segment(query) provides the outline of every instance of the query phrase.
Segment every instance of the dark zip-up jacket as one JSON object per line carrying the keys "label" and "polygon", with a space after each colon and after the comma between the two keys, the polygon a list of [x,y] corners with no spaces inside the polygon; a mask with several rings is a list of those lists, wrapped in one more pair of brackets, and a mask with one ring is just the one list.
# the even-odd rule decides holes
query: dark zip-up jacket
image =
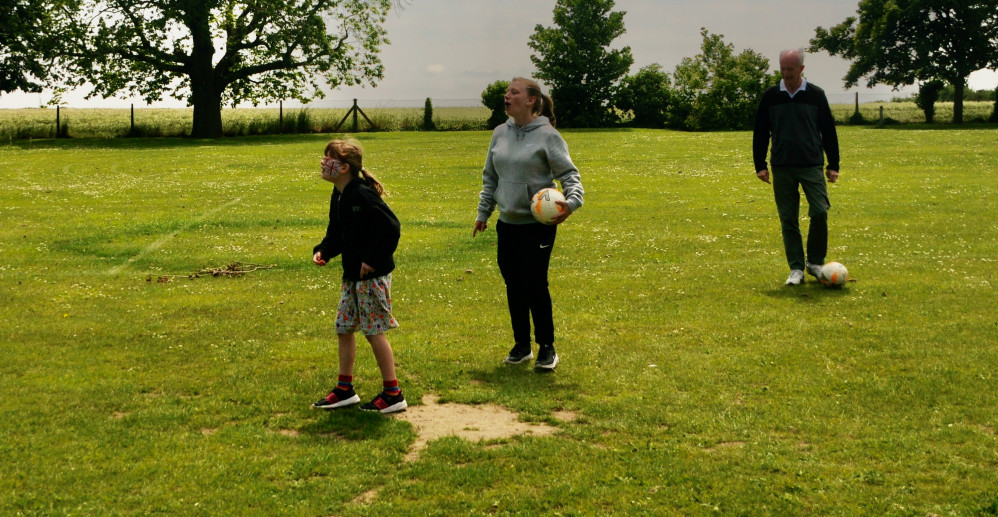
{"label": "dark zip-up jacket", "polygon": [[395,215],[373,188],[358,180],[354,180],[346,185],[342,194],[334,187],[330,202],[329,222],[325,236],[321,242],[313,248],[313,254],[321,250],[323,259],[327,261],[342,254],[343,281],[360,281],[361,264],[366,263],[375,270],[364,279],[386,275],[395,269],[393,255],[400,239],[400,223]]}
{"label": "dark zip-up jacket", "polygon": [[767,169],[766,160],[768,143],[772,138],[771,163],[774,167],[784,166],[795,167],[823,166],[827,157],[827,169],[839,171],[839,147],[833,118],[824,90],[808,82],[806,88],[798,92],[792,97],[777,86],[770,87],[763,94],[755,120],[753,140],[753,157],[756,171]]}

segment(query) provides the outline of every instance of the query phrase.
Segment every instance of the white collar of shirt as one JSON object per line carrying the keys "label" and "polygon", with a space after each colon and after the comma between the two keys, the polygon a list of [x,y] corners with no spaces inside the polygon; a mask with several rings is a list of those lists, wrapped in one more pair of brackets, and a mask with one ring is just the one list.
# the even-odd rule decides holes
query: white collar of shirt
{"label": "white collar of shirt", "polygon": [[787,92],[791,98],[798,93],[805,90],[807,86],[807,82],[805,78],[802,77],[800,86],[796,92],[790,93],[786,87],[784,79],[781,79],[779,87],[780,91]]}

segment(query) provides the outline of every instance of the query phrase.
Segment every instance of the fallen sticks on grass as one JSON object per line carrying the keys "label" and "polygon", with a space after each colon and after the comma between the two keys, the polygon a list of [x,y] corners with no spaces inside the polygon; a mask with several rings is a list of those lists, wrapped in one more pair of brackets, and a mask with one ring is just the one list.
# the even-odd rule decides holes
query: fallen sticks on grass
{"label": "fallen sticks on grass", "polygon": [[[214,277],[225,276],[240,276],[249,272],[274,268],[276,264],[267,265],[255,264],[245,264],[238,262],[234,262],[227,265],[211,268],[205,268],[190,274],[186,278],[193,279],[206,275],[210,275]],[[156,283],[165,283],[170,282],[178,275],[164,275],[156,278]],[[153,276],[148,274],[146,281],[153,282]]]}
{"label": "fallen sticks on grass", "polygon": [[187,278],[198,278],[203,275],[210,275],[215,277],[222,276],[239,276],[249,272],[274,268],[276,264],[267,265],[255,264],[243,264],[239,262],[234,262],[227,265],[214,268],[206,268],[191,274]]}

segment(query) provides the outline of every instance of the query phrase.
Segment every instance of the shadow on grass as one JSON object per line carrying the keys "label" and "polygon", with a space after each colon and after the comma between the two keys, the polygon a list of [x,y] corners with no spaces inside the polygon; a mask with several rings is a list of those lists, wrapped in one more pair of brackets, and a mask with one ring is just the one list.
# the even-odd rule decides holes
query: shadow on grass
{"label": "shadow on grass", "polygon": [[837,288],[829,288],[815,282],[807,282],[801,286],[781,286],[768,289],[762,291],[765,295],[775,299],[798,300],[804,303],[821,303],[828,300],[838,299],[849,295],[849,287]]}
{"label": "shadow on grass", "polygon": [[332,138],[344,136],[346,134],[323,134],[296,134],[229,137],[214,139],[197,139],[186,137],[124,138],[100,138],[20,140],[11,142],[6,146],[22,150],[69,149],[147,150],[191,148],[196,147],[230,147],[272,145],[306,142],[319,142],[323,145]]}
{"label": "shadow on grass", "polygon": [[866,129],[883,130],[910,131],[947,131],[970,130],[976,131],[985,130],[989,131],[998,129],[998,124],[987,122],[973,121],[962,124],[944,123],[935,123],[931,124],[923,123],[910,123],[888,124],[881,125],[876,123],[854,126]]}
{"label": "shadow on grass", "polygon": [[532,362],[518,365],[506,365],[497,360],[497,364],[468,369],[464,372],[474,381],[485,384],[496,392],[501,399],[518,398],[531,398],[535,397],[551,400],[566,400],[580,391],[581,387],[576,382],[568,382],[566,377],[560,374],[559,369],[569,368],[572,366],[561,364],[556,370],[544,370],[534,369]]}
{"label": "shadow on grass", "polygon": [[332,410],[314,410],[315,417],[312,422],[297,429],[301,434],[316,437],[331,435],[350,441],[360,441],[379,440],[394,433],[394,421],[377,412],[362,411],[356,406]]}
{"label": "shadow on grass", "polygon": [[[134,137],[112,138],[73,138],[63,139],[49,138],[26,140],[14,140],[4,146],[23,150],[60,149],[95,149],[140,150],[172,149],[198,147],[229,147],[271,145],[306,142],[319,142],[323,145],[331,139],[350,137],[363,139],[363,135],[377,134],[380,141],[409,138],[416,132],[410,131],[361,133],[340,132],[336,133],[302,133],[275,135],[255,135],[222,137],[215,139],[198,139],[187,137]],[[565,131],[579,133],[622,133],[633,132],[634,128],[574,128]],[[457,131],[439,131],[430,134],[444,135]]]}

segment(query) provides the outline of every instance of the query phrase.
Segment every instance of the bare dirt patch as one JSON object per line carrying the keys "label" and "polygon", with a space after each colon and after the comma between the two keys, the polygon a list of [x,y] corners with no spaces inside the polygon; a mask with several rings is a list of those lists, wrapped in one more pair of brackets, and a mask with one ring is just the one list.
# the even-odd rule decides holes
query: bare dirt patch
{"label": "bare dirt patch", "polygon": [[[445,436],[454,436],[471,441],[493,440],[523,434],[543,436],[552,434],[557,428],[544,424],[534,424],[518,421],[517,414],[497,405],[438,404],[439,396],[426,394],[423,398],[423,405],[409,407],[404,413],[400,413],[395,416],[412,424],[418,436],[406,457],[406,461],[413,461],[430,440]],[[558,419],[569,421],[574,420],[574,414],[564,412],[563,416]]]}
{"label": "bare dirt patch", "polygon": [[714,446],[703,449],[708,452],[712,452],[725,449],[738,448],[747,445],[747,442],[741,441],[730,441],[726,442],[719,442]]}
{"label": "bare dirt patch", "polygon": [[375,488],[360,494],[351,501],[351,504],[356,504],[360,505],[372,503],[376,498],[379,490]]}
{"label": "bare dirt patch", "polygon": [[554,411],[552,415],[555,419],[565,422],[574,422],[578,418],[578,414],[574,412],[566,410]]}

